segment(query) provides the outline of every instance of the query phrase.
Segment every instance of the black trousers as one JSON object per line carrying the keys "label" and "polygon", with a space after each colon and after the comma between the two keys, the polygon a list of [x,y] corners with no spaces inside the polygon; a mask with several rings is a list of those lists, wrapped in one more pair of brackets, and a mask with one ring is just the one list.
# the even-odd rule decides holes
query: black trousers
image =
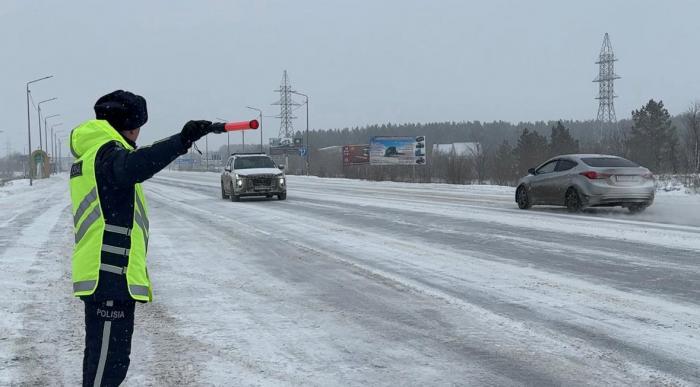
{"label": "black trousers", "polygon": [[134,325],[134,319],[135,301],[103,301],[83,300],[85,304],[85,324],[86,342],[83,363],[83,386],[118,386],[126,376],[130,361],[131,342]]}

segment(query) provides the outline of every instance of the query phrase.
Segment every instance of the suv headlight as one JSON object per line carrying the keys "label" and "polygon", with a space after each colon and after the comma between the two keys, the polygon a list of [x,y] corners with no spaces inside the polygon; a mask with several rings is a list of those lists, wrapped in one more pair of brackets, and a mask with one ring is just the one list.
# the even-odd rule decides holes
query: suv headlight
{"label": "suv headlight", "polygon": [[236,183],[237,187],[242,187],[243,183],[242,179],[240,178],[238,174],[235,174]]}
{"label": "suv headlight", "polygon": [[279,178],[279,182],[280,186],[284,186],[285,184],[285,180],[284,176],[280,176]]}

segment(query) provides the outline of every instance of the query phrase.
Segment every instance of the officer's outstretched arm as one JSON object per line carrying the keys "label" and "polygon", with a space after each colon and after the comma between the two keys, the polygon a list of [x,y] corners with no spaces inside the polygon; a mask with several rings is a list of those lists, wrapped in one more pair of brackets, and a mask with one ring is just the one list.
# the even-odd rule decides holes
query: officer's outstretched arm
{"label": "officer's outstretched arm", "polygon": [[148,146],[140,147],[135,150],[127,150],[117,142],[113,142],[106,145],[98,152],[97,163],[112,183],[121,186],[126,186],[145,181],[164,168],[179,156],[186,153],[192,143],[205,135],[218,129],[208,121],[189,121],[183,128],[180,133],[158,141]]}
{"label": "officer's outstretched arm", "polygon": [[127,186],[145,181],[164,168],[180,155],[187,153],[188,148],[182,139],[180,133],[158,141],[148,146],[140,147],[135,150],[128,150],[116,141],[107,144],[98,152],[96,161],[109,182],[119,186]]}

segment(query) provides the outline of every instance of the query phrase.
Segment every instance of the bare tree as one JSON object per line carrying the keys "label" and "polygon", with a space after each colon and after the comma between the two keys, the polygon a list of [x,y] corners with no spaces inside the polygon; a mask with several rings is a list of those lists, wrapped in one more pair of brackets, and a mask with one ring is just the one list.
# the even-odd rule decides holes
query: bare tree
{"label": "bare tree", "polygon": [[489,150],[480,142],[476,142],[474,147],[471,150],[471,154],[478,184],[482,184],[486,180],[487,170],[487,161],[489,157]]}
{"label": "bare tree", "polygon": [[697,174],[700,173],[700,102],[692,103],[684,115],[682,121],[686,129],[685,136],[686,150],[688,162],[689,172]]}

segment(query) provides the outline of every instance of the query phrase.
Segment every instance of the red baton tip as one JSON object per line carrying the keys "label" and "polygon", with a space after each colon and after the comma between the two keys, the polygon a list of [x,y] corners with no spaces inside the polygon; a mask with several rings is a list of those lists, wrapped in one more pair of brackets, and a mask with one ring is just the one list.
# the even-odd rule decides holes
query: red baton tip
{"label": "red baton tip", "polygon": [[257,129],[259,126],[259,122],[256,120],[250,120],[252,121],[229,122],[224,125],[224,129],[227,131],[237,131],[251,129]]}

